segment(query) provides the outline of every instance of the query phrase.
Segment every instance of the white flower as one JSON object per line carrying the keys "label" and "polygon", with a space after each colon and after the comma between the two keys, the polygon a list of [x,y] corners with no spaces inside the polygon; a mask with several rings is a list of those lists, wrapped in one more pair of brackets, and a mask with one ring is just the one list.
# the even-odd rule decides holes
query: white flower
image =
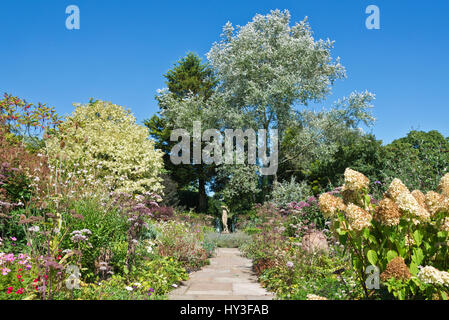
{"label": "white flower", "polygon": [[28,231],[31,232],[39,232],[40,230],[39,226],[33,226],[29,228]]}
{"label": "white flower", "polygon": [[128,291],[132,291],[134,289],[131,287],[127,286],[124,288]]}

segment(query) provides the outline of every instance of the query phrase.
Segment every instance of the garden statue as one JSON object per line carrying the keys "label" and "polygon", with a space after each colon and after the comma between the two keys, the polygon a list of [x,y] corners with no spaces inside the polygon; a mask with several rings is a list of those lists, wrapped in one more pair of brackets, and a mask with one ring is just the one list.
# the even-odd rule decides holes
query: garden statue
{"label": "garden statue", "polygon": [[225,234],[229,233],[227,222],[228,218],[228,208],[224,205],[221,206],[222,210],[222,217],[223,229],[222,233],[226,233]]}

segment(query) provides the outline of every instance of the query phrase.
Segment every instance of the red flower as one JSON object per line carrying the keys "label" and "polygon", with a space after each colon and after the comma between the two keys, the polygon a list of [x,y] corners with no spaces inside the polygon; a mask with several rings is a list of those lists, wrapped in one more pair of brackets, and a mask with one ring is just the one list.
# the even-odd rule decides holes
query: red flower
{"label": "red flower", "polygon": [[23,288],[20,288],[20,289],[16,291],[16,294],[23,294]]}
{"label": "red flower", "polygon": [[20,271],[18,272],[22,271],[22,268],[21,268],[17,270]]}
{"label": "red flower", "polygon": [[17,279],[20,279],[22,277],[19,273],[19,275],[17,275]]}

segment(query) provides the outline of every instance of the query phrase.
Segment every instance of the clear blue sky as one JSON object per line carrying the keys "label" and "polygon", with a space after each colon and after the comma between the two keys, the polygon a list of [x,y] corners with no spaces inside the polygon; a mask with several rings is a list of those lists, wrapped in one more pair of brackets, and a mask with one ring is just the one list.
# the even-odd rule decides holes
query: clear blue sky
{"label": "clear blue sky", "polygon": [[[163,74],[188,51],[193,51],[202,56],[208,52],[213,42],[218,40],[223,26],[227,21],[244,26],[257,13],[266,14],[271,9],[290,9],[293,23],[308,16],[316,38],[336,40],[333,57],[340,56],[347,71],[348,79],[337,82],[329,103],[355,90],[368,90],[376,94],[374,114],[377,120],[373,133],[386,143],[403,136],[411,129],[427,130],[436,129],[449,137],[449,1],[373,1],[297,0],[212,1],[74,0],[2,0],[0,11],[1,62],[0,81],[0,92],[8,92],[33,102],[45,102],[55,107],[60,115],[72,113],[74,102],[87,103],[90,97],[110,101],[130,108],[140,122],[157,112],[157,105],[154,99],[156,89],[164,87]],[[65,8],[72,4],[78,5],[81,15],[81,29],[68,31],[65,27]],[[380,8],[381,30],[366,30],[365,25],[365,8],[372,3]]]}

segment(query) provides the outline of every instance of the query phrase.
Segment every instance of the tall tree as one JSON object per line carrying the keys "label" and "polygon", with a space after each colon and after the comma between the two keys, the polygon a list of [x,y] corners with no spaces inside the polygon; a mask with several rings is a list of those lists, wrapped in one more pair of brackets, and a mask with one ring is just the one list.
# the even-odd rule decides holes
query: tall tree
{"label": "tall tree", "polygon": [[199,197],[198,200],[198,210],[202,212],[207,209],[207,202],[206,185],[214,173],[213,165],[199,164],[191,165],[181,164],[176,166],[171,163],[169,155],[172,148],[175,143],[170,141],[170,134],[172,129],[181,128],[192,130],[192,124],[194,120],[199,120],[203,123],[207,122],[204,116],[202,116],[202,109],[207,108],[208,102],[213,94],[217,81],[211,68],[206,64],[194,53],[188,53],[185,57],[181,58],[164,76],[166,79],[167,90],[161,91],[156,98],[158,100],[160,109],[159,115],[155,115],[150,119],[145,121],[145,125],[150,129],[150,134],[156,141],[156,146],[165,152],[164,160],[165,166],[170,172],[171,176],[178,184],[180,188],[193,185],[198,188]]}
{"label": "tall tree", "polygon": [[[322,102],[329,94],[334,81],[345,77],[345,70],[338,58],[334,60],[331,56],[333,41],[315,40],[310,27],[306,19],[290,27],[290,11],[275,10],[266,15],[256,15],[247,25],[234,28],[229,21],[224,27],[220,42],[215,43],[207,55],[220,81],[217,90],[222,96],[230,113],[241,114],[230,119],[238,119],[237,124],[257,129],[278,128],[279,141],[285,141],[284,137],[293,119],[302,118],[297,113],[297,107],[306,106],[311,102]],[[349,112],[364,112],[373,96],[369,93],[353,93],[346,101],[354,107],[348,108]],[[279,153],[280,164],[283,166],[284,150],[289,151],[288,161],[294,161],[296,156],[293,151],[300,149],[296,147],[292,151],[282,147]],[[290,131],[290,135],[295,134],[295,139],[301,136],[303,130]],[[269,184],[271,179],[264,177],[264,184]],[[277,181],[277,174],[272,180]],[[359,118],[356,113],[353,118]],[[267,188],[263,187],[265,194]]]}

